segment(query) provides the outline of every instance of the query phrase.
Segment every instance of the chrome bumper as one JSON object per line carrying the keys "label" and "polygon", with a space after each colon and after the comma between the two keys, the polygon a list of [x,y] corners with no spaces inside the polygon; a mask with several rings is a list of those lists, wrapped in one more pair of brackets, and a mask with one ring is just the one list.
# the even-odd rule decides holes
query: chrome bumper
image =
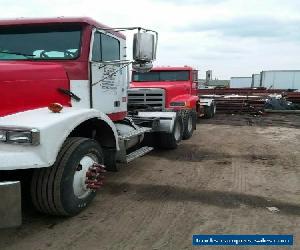
{"label": "chrome bumper", "polygon": [[176,112],[148,112],[144,111],[146,112],[138,112],[138,115],[139,117],[148,118],[154,117],[159,118],[159,125],[158,127],[153,129],[153,131],[158,132],[163,132],[172,133],[175,122],[176,116],[177,116]]}
{"label": "chrome bumper", "polygon": [[21,187],[20,182],[0,182],[0,229],[3,228],[19,227],[22,223],[21,200]]}

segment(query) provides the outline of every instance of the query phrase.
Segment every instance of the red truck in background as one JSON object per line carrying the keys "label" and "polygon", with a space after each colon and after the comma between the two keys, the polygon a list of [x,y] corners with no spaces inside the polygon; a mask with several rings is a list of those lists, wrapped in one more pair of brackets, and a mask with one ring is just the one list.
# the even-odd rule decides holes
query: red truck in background
{"label": "red truck in background", "polygon": [[183,124],[182,139],[187,139],[191,137],[196,126],[196,121],[198,117],[212,118],[217,110],[213,99],[200,99],[197,94],[198,90],[198,71],[190,66],[185,66],[183,67],[154,67],[151,71],[146,73],[132,72],[132,81],[128,93],[128,110],[176,111],[182,115]]}

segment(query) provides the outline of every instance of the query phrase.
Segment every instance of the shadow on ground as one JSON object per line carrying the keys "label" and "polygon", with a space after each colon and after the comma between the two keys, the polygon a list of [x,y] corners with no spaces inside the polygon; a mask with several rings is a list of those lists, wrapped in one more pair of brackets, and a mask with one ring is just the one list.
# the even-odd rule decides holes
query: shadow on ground
{"label": "shadow on ground", "polygon": [[253,208],[257,208],[276,207],[280,209],[280,213],[300,216],[300,204],[294,204],[271,199],[260,196],[225,191],[203,190],[199,190],[180,187],[165,185],[146,184],[114,183],[107,183],[106,190],[112,194],[117,195],[121,195],[125,193],[132,194],[132,198],[139,201],[144,201],[163,202],[167,201],[178,202],[197,202],[203,204],[211,205],[223,208],[240,208],[241,205]]}
{"label": "shadow on ground", "polygon": [[165,153],[169,151],[157,150],[151,152],[151,155],[156,157],[163,158],[174,161],[193,162],[199,162],[209,160],[214,160],[217,162],[223,162],[227,164],[231,163],[233,158],[239,159],[243,159],[250,162],[263,161],[270,164],[278,158],[278,156],[274,154],[256,154],[258,153],[253,154],[249,153],[250,154],[232,154],[221,152],[216,148],[216,150],[211,150],[200,147],[196,144],[182,144],[174,151],[170,151],[173,153]]}

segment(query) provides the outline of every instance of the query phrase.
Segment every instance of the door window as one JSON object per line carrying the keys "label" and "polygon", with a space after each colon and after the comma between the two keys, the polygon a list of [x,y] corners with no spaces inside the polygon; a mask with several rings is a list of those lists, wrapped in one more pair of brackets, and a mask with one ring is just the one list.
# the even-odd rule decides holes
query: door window
{"label": "door window", "polygon": [[111,61],[120,60],[120,42],[116,39],[110,36],[97,32],[94,35],[94,40],[92,54],[92,60],[95,61]]}
{"label": "door window", "polygon": [[101,61],[101,44],[100,33],[95,33],[94,35],[94,39],[92,53],[92,60],[95,61]]}

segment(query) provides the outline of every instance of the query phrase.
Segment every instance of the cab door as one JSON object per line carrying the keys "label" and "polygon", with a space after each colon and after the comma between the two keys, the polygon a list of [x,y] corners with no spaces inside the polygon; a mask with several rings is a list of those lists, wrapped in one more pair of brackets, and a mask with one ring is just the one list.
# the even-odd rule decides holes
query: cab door
{"label": "cab door", "polygon": [[94,31],[92,41],[92,47],[90,57],[91,86],[92,108],[97,109],[109,115],[110,114],[125,113],[127,109],[126,97],[127,95],[127,71],[120,62],[125,45],[123,40],[110,34],[99,31]]}

